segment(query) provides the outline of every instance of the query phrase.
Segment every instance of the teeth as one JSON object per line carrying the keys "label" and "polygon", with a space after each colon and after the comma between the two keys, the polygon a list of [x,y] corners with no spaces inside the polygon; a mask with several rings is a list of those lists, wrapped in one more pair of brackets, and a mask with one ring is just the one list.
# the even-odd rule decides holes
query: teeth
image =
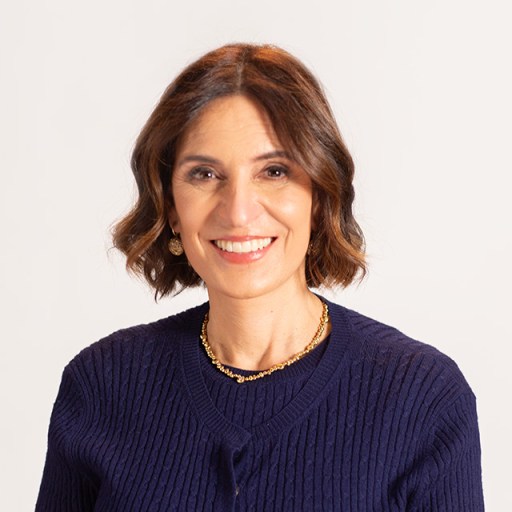
{"label": "teeth", "polygon": [[254,252],[262,249],[269,245],[272,242],[272,238],[268,237],[266,238],[260,238],[242,242],[234,242],[223,240],[215,240],[214,242],[216,246],[222,250],[229,252],[240,253],[245,253]]}

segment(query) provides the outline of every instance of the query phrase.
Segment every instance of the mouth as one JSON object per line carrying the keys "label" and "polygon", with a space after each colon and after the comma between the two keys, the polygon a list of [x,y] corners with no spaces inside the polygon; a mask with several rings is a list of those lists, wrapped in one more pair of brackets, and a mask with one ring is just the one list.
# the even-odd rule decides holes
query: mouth
{"label": "mouth", "polygon": [[213,244],[222,251],[230,253],[243,254],[256,252],[265,249],[276,239],[272,237],[266,237],[264,238],[256,238],[249,240],[239,241],[225,240],[221,239],[212,241]]}

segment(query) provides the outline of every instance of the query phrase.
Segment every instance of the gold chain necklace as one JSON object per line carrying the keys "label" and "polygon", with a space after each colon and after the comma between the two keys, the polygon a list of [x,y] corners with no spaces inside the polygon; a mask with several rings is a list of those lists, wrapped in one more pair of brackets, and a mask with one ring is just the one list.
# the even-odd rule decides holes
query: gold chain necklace
{"label": "gold chain necklace", "polygon": [[291,365],[302,358],[316,347],[319,343],[321,337],[324,332],[329,319],[327,304],[322,302],[323,309],[318,328],[313,338],[307,346],[301,351],[292,356],[291,358],[281,363],[276,364],[269,368],[258,373],[247,376],[235,373],[221,363],[215,355],[208,341],[207,328],[209,316],[207,311],[203,321],[201,331],[200,338],[209,358],[216,368],[226,375],[234,379],[240,384],[246,382],[256,380],[271,374],[278,370],[281,370]]}

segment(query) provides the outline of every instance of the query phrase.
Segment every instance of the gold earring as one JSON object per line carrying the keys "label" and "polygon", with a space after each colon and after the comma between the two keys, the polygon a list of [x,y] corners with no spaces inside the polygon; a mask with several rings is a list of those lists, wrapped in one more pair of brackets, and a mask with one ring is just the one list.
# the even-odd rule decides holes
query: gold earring
{"label": "gold earring", "polygon": [[171,226],[171,229],[173,236],[169,241],[168,244],[168,251],[175,256],[179,256],[183,254],[184,250],[182,242],[179,236],[179,234],[176,234],[172,228]]}

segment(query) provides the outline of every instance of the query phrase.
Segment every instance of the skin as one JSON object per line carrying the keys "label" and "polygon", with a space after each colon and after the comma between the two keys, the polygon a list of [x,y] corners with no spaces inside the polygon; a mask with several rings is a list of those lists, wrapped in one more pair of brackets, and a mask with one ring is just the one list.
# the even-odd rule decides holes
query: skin
{"label": "skin", "polygon": [[[209,341],[217,357],[225,364],[249,370],[265,369],[292,356],[307,345],[317,329],[322,309],[319,299],[307,289],[305,274],[305,259],[313,221],[313,197],[311,180],[305,170],[289,158],[277,138],[267,115],[254,101],[240,95],[213,100],[187,130],[178,148],[172,180],[174,206],[169,215],[169,223],[181,237],[188,260],[206,284],[210,302]],[[265,248],[237,254],[238,244],[252,240],[271,243]],[[226,249],[226,242],[234,243],[235,252],[224,251],[216,245],[217,240]]]}

